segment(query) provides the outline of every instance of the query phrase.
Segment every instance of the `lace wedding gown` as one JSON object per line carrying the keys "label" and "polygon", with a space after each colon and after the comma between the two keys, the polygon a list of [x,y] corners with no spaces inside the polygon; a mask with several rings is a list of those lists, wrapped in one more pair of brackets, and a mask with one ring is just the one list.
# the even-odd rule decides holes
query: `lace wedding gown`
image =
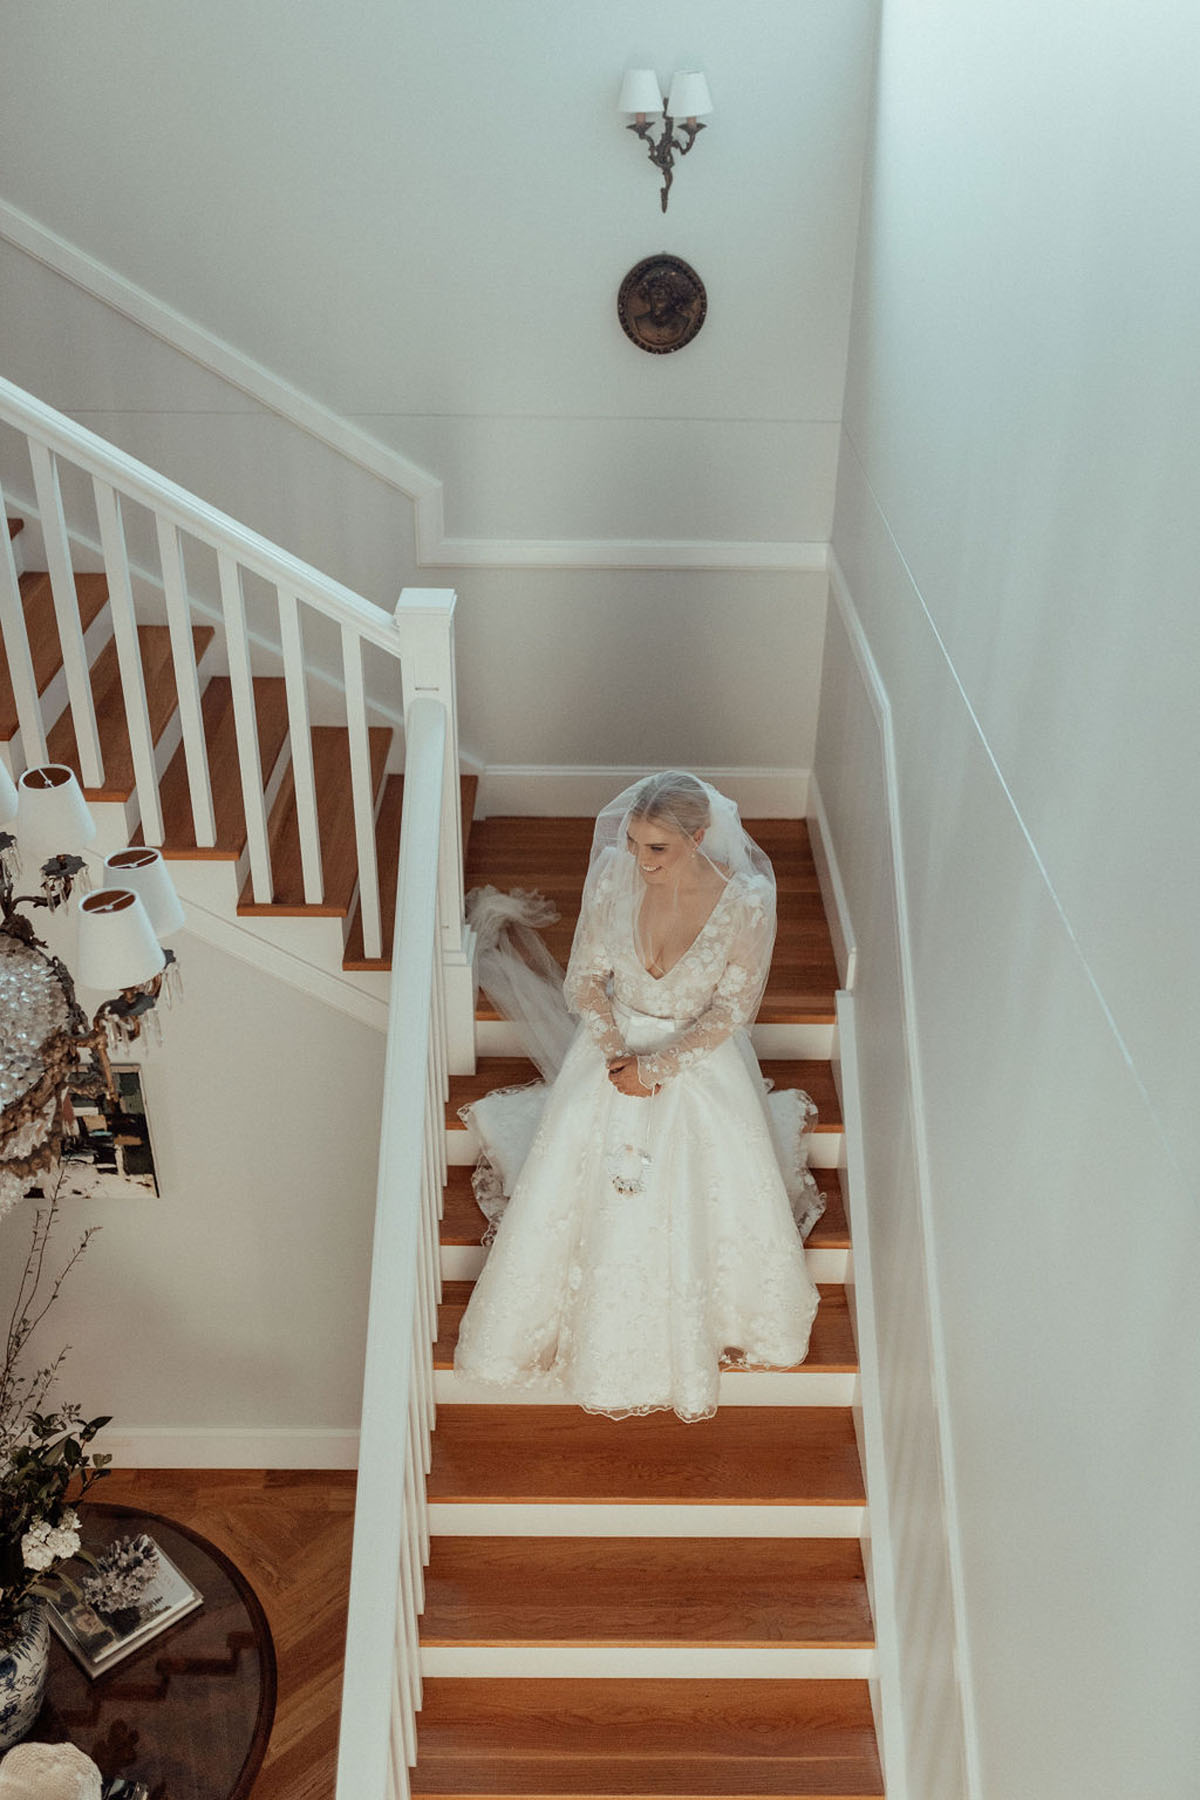
{"label": "lace wedding gown", "polygon": [[[802,1241],[825,1205],[805,1165],[815,1107],[798,1089],[768,1094],[748,1036],[775,935],[770,883],[751,872],[732,875],[691,947],[661,979],[648,974],[634,948],[632,857],[607,850],[576,934],[565,984],[565,1001],[581,1022],[554,1083],[492,1093],[463,1112],[482,1143],[475,1189],[495,1238],[461,1326],[455,1368],[468,1379],[533,1390],[617,1418],[668,1408],[693,1421],[716,1411],[720,1366],[788,1367],[804,1360],[818,1297],[805,1265]],[[607,1057],[636,1051],[643,1084],[662,1083],[654,1098],[624,1097],[608,1081]]]}

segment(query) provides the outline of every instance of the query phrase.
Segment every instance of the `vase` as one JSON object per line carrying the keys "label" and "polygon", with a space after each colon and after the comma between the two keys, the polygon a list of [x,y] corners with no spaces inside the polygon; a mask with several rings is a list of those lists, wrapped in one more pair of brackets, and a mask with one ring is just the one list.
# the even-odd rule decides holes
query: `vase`
{"label": "vase", "polygon": [[33,1725],[41,1705],[48,1669],[50,1635],[45,1609],[40,1602],[33,1601],[26,1604],[15,1635],[0,1645],[0,1753],[24,1737]]}

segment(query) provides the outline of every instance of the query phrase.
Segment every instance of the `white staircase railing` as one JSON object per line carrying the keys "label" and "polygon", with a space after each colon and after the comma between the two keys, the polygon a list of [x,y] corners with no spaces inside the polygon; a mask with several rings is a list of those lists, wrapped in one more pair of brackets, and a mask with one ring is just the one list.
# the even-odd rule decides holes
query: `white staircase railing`
{"label": "white staircase railing", "polygon": [[[25,436],[35,497],[32,508],[15,494],[14,511],[35,511],[41,526],[62,653],[67,698],[85,786],[104,784],[101,741],[79,608],[60,464],[84,472],[94,499],[135,776],[137,809],[147,842],[163,843],[164,831],[155,749],[140,650],[123,505],[147,507],[154,518],[196,846],[212,847],[217,834],[184,546],[196,542],[215,554],[255,901],[270,904],[273,874],[243,585],[246,573],[272,584],[277,600],[306,902],[320,903],[323,887],[304,651],[305,607],[340,625],[365,955],[379,956],[382,936],[363,650],[375,644],[397,660],[405,740],[405,772],[356,1511],[337,1784],[338,1800],[407,1800],[421,1690],[417,1630],[429,1544],[425,1486],[434,1416],[433,1353],[441,1288],[438,1222],[446,1170],[444,1115],[450,1073],[474,1068],[474,988],[463,910],[463,861],[453,641],[454,594],[447,590],[404,590],[393,616],[323,575],[0,378],[0,420]],[[0,617],[25,765],[48,761],[47,738],[15,561],[7,531],[0,531]]]}
{"label": "white staircase railing", "polygon": [[444,1108],[448,1093],[443,962],[435,953],[439,899],[436,854],[448,752],[446,711],[436,700],[416,699],[407,712],[408,749],[397,897],[397,944],[391,987],[349,1608],[336,1788],[338,1800],[409,1800],[409,1767],[416,1759],[416,1714],[422,1700],[417,1629],[430,1546],[425,1486],[434,1416],[433,1349],[440,1292],[439,1216],[446,1171]]}
{"label": "white staircase railing", "polygon": [[[405,704],[417,693],[435,695],[445,706],[452,735],[444,785],[441,842],[443,953],[459,970],[465,965],[453,649],[454,594],[449,590],[405,590],[393,615],[334,581],[5,380],[0,379],[0,420],[25,438],[32,481],[32,507],[14,492],[8,497],[12,511],[33,510],[40,523],[58,627],[69,708],[85,787],[98,788],[105,782],[101,745],[76,590],[61,464],[80,472],[90,481],[107,583],[143,832],[148,843],[163,843],[163,819],[148,702],[140,659],[124,507],[146,507],[153,517],[177,694],[195,843],[211,849],[217,836],[188,587],[188,562],[202,545],[215,564],[235,720],[253,900],[271,905],[274,889],[264,772],[260,758],[244,592],[247,574],[270,585],[276,597],[306,906],[325,899],[304,648],[305,614],[316,614],[340,626],[342,677],[349,742],[364,955],[376,959],[383,953],[363,652],[370,645],[385,651],[399,663],[398,698]],[[46,733],[26,631],[16,566],[7,532],[0,532],[0,626],[12,681],[24,764],[47,761]],[[471,1059],[463,1025],[455,1034],[458,1060]],[[459,980],[454,995],[461,1003],[470,981]]]}

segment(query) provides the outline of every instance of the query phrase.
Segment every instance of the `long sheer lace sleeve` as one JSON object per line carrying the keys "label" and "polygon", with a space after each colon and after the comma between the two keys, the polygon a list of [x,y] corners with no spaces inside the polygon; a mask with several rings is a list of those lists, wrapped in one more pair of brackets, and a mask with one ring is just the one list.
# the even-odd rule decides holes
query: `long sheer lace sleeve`
{"label": "long sheer lace sleeve", "polygon": [[766,983],[775,936],[775,915],[771,892],[762,882],[750,881],[735,901],[730,935],[725,941],[724,965],[707,1008],[663,1050],[638,1056],[639,1077],[645,1087],[657,1086],[698,1061],[740,1028],[748,1027],[756,1015]]}
{"label": "long sheer lace sleeve", "polygon": [[564,983],[564,996],[569,1010],[580,1018],[605,1058],[619,1056],[625,1049],[623,1038],[615,1023],[609,991],[613,964],[609,926],[615,894],[615,850],[607,850],[597,862],[585,890]]}

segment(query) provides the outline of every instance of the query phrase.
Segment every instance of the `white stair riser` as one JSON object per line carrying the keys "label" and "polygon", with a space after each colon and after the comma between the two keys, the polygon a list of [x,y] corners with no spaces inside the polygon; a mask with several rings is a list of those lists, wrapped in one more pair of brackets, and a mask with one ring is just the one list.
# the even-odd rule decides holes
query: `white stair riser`
{"label": "white stair riser", "polygon": [[[840,1127],[835,1130],[813,1132],[809,1162],[815,1171],[824,1168],[840,1168],[842,1164],[843,1133]],[[478,1143],[476,1135],[472,1130],[457,1128],[446,1130],[447,1162],[452,1166],[471,1166],[478,1159]]]}
{"label": "white stair riser", "polygon": [[[835,1028],[832,1024],[812,1024],[761,1025],[753,1027],[752,1040],[758,1057],[773,1059],[826,1060],[834,1054]],[[518,1056],[524,1054],[524,1046],[517,1028],[506,1020],[477,1018],[475,1027],[477,1051],[480,1056]]]}
{"label": "white stair riser", "polygon": [[719,1680],[742,1678],[781,1679],[869,1679],[875,1672],[874,1648],[692,1646],[688,1647],[621,1645],[592,1647],[551,1645],[509,1646],[472,1645],[420,1646],[421,1673],[426,1677],[499,1678],[709,1678]]}
{"label": "white stair riser", "polygon": [[[793,1405],[846,1406],[853,1404],[857,1377],[853,1371],[829,1371],[803,1368],[792,1371],[723,1371],[719,1379],[719,1406],[789,1406]],[[437,1369],[434,1374],[434,1396],[437,1404],[538,1405],[564,1405],[562,1393],[521,1388],[505,1389],[462,1379],[451,1369]]]}
{"label": "white stair riser", "polygon": [[[440,1253],[441,1272],[445,1281],[473,1281],[479,1278],[487,1253],[481,1245],[442,1245]],[[842,1284],[846,1281],[849,1262],[849,1251],[843,1248],[809,1248],[805,1254],[810,1277],[817,1283],[830,1284]]]}
{"label": "white stair riser", "polygon": [[696,1538],[860,1538],[865,1517],[864,1506],[624,1504],[616,1503],[432,1503],[429,1509],[429,1527],[433,1536]]}

